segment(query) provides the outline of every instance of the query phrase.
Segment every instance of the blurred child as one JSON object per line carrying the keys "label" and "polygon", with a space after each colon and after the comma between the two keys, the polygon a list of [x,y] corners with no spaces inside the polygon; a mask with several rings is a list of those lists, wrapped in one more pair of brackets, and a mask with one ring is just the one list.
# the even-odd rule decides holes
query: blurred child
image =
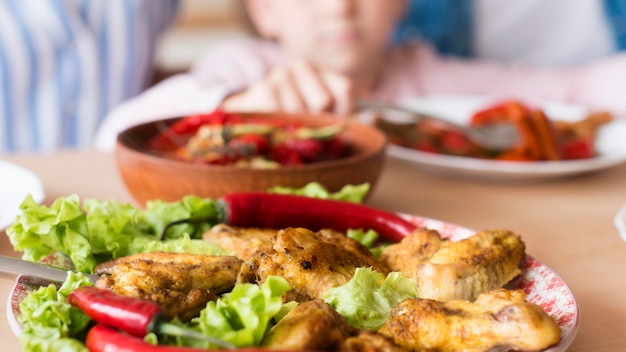
{"label": "blurred child", "polygon": [[417,96],[445,94],[480,95],[497,95],[527,100],[541,99],[582,104],[592,108],[610,109],[615,112],[626,112],[623,96],[626,91],[626,56],[618,55],[589,65],[558,69],[519,65],[511,66],[489,62],[446,58],[439,56],[424,43],[393,45],[391,38],[406,9],[407,1],[401,0],[245,0],[247,11],[260,38],[231,43],[213,50],[195,63],[189,73],[173,77],[116,109],[106,118],[96,141],[96,147],[106,150],[113,148],[116,134],[127,126],[150,120],[210,111],[220,106],[226,111],[328,111],[343,115],[351,113],[355,100],[365,98],[391,102]]}

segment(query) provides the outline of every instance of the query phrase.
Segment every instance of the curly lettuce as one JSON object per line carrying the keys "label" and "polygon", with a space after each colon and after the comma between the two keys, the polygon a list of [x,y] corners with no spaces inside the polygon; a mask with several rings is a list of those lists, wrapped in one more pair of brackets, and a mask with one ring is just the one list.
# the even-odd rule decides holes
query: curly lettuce
{"label": "curly lettuce", "polygon": [[59,351],[88,351],[82,342],[82,337],[91,320],[88,316],[79,309],[67,303],[67,297],[76,287],[93,285],[83,274],[79,273],[68,272],[67,280],[58,288],[53,284],[41,287],[29,293],[20,303],[20,313],[17,318],[22,327],[22,332],[19,337],[21,343],[25,350],[30,351],[54,352]]}
{"label": "curly lettuce", "polygon": [[311,182],[300,188],[293,188],[277,186],[269,189],[268,192],[273,193],[300,195],[314,198],[331,199],[346,201],[356,203],[362,203],[364,199],[370,190],[370,183],[365,183],[357,185],[346,185],[336,192],[329,192],[320,182]]}
{"label": "curly lettuce", "polygon": [[[15,251],[23,251],[22,259],[35,262],[55,252],[59,252],[70,258],[78,271],[91,273],[96,264],[112,259],[142,252],[161,250],[186,252],[192,250],[196,253],[201,252],[205,254],[225,254],[220,248],[202,241],[201,236],[209,227],[221,221],[216,202],[212,199],[189,196],[177,202],[166,202],[158,201],[148,202],[145,209],[114,201],[102,201],[94,199],[87,199],[82,207],[78,195],[57,198],[50,207],[36,203],[29,194],[20,206],[21,213],[6,231]],[[182,219],[189,221],[168,229],[164,241],[160,241],[167,224]]]}
{"label": "curly lettuce", "polygon": [[[210,301],[197,318],[192,319],[187,325],[201,333],[232,344],[238,347],[248,347],[259,346],[268,330],[296,304],[295,302],[283,303],[282,295],[292,289],[284,278],[277,276],[271,276],[261,285],[246,283],[236,285],[230,293],[225,294],[216,301]],[[178,344],[188,346],[216,348],[209,343],[196,340],[180,339]]]}
{"label": "curly lettuce", "polygon": [[357,328],[376,331],[382,326],[389,315],[393,307],[405,299],[416,297],[415,282],[398,272],[393,272],[386,276],[369,268],[357,268],[352,279],[344,285],[327,290],[322,298],[347,320],[350,325]]}

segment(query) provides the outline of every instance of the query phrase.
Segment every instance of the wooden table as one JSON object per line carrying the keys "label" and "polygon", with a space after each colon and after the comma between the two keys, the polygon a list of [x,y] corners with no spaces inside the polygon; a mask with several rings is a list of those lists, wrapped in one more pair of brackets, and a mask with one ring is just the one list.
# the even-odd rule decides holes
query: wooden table
{"label": "wooden table", "polygon": [[[442,220],[477,230],[500,227],[508,228],[521,234],[531,255],[558,273],[573,290],[581,309],[581,325],[575,340],[568,351],[624,351],[626,345],[626,243],[622,242],[612,222],[613,216],[626,200],[626,164],[600,172],[571,178],[528,182],[491,182],[454,178],[445,178],[423,171],[413,164],[390,158],[384,172],[368,203],[373,206]],[[117,173],[112,155],[88,151],[66,151],[50,155],[17,155],[2,158],[25,167],[41,176],[46,194],[45,203],[50,204],[55,198],[75,193],[82,198],[92,197],[130,202],[130,197]],[[14,281],[0,277],[0,341],[5,351],[20,351],[19,341],[12,333],[6,320],[5,303]],[[0,237],[0,254],[16,256],[3,233]]]}

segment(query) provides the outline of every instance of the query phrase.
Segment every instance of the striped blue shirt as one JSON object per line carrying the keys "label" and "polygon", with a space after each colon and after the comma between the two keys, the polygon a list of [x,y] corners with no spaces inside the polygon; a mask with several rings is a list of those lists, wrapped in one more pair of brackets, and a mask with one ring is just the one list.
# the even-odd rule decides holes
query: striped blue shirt
{"label": "striped blue shirt", "polygon": [[0,3],[0,154],[16,152],[47,152],[63,148],[89,147],[98,125],[112,107],[142,91],[149,81],[157,37],[175,17],[180,0],[3,0]]}

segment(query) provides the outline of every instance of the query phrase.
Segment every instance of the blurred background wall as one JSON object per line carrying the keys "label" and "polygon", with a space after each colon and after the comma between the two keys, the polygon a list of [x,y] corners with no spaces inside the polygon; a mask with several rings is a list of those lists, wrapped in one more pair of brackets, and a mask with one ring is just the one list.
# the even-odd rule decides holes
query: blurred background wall
{"label": "blurred background wall", "polygon": [[156,69],[153,84],[173,74],[188,70],[192,62],[219,40],[246,35],[239,11],[239,0],[181,0],[181,7],[176,21],[160,42],[156,54]]}

